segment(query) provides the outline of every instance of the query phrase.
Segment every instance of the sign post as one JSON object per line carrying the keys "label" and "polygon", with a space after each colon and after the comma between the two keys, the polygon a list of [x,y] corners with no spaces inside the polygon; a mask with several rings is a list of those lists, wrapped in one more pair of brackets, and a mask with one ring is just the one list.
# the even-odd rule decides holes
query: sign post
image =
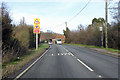
{"label": "sign post", "polygon": [[99,28],[101,32],[101,36],[102,48],[103,46],[103,27],[99,27]]}
{"label": "sign post", "polygon": [[36,33],[36,51],[38,48],[38,33]]}
{"label": "sign post", "polygon": [[34,20],[34,26],[33,33],[37,34],[36,35],[36,51],[38,48],[38,34],[40,34],[40,19],[36,18]]}

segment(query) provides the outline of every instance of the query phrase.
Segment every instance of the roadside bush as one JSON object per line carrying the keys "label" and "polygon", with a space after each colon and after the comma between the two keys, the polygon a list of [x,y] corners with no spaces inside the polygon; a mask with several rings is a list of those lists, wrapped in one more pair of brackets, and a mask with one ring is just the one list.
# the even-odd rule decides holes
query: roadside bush
{"label": "roadside bush", "polygon": [[[92,20],[92,24],[88,25],[85,29],[83,25],[78,26],[78,29],[76,30],[70,31],[69,29],[69,36],[67,32],[66,34],[66,31],[64,31],[64,35],[67,35],[67,39],[65,40],[69,40],[65,42],[71,41],[71,43],[78,44],[92,45],[101,47],[102,46],[101,37],[101,32],[99,31],[99,27],[102,26],[103,28],[103,45],[105,48],[105,26],[103,25],[105,22],[106,21],[102,18],[95,18]],[[120,26],[120,22],[116,23],[115,22],[114,26],[111,26],[108,22],[108,47],[111,48],[116,48],[118,49],[120,45],[119,38],[120,40],[120,32],[119,34]]]}
{"label": "roadside bush", "polygon": [[18,26],[14,25],[11,24],[12,20],[10,17],[9,12],[5,3],[2,3],[0,9],[1,9],[0,13],[1,13],[0,17],[2,20],[2,63],[5,64],[3,63],[8,63],[12,61],[16,58],[25,54],[27,54],[28,49],[30,48],[34,48],[34,41],[35,37],[33,33],[32,26],[28,25],[25,23],[25,19],[24,18],[21,20],[19,25]]}

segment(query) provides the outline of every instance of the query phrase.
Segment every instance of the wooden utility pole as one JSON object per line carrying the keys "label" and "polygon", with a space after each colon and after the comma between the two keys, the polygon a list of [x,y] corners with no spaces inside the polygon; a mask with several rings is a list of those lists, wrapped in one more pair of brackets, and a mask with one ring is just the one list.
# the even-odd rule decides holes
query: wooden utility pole
{"label": "wooden utility pole", "polygon": [[105,13],[106,23],[106,27],[105,36],[106,38],[105,39],[106,43],[105,41],[106,45],[106,48],[108,48],[108,43],[107,32],[108,22],[108,18],[106,17],[108,17],[107,13],[108,15],[107,11],[108,13],[107,6],[107,0],[106,0],[105,4],[106,6]]}

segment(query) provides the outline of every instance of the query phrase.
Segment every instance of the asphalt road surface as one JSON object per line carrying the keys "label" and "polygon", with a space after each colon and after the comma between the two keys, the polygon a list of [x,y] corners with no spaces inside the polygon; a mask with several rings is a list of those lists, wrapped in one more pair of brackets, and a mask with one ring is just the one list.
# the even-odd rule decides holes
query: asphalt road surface
{"label": "asphalt road surface", "polygon": [[52,44],[54,45],[51,45],[49,50],[44,54],[42,58],[35,63],[30,69],[25,72],[24,73],[24,74],[19,77],[21,78],[118,78],[118,59],[111,56],[105,55],[99,52],[94,51],[86,48],[76,47],[78,46],[66,45],[58,45]]}

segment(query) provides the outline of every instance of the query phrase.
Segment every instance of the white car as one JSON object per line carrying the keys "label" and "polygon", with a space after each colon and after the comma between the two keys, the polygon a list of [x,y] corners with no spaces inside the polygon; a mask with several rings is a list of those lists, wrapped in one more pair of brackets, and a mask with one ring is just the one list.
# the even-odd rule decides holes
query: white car
{"label": "white car", "polygon": [[57,39],[57,44],[62,44],[62,40],[61,39]]}

